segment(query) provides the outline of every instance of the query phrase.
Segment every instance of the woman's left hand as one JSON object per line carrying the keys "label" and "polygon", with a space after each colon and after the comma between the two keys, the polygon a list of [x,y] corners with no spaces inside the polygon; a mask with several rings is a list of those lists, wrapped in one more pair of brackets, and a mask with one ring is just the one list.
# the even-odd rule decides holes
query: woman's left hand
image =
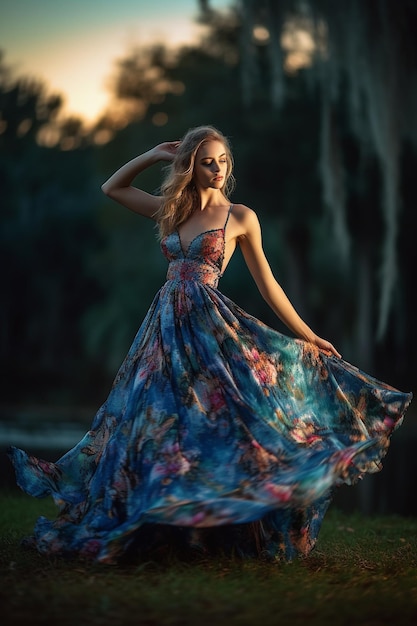
{"label": "woman's left hand", "polygon": [[316,335],[315,337],[314,344],[320,349],[329,354],[332,354],[339,358],[341,358],[341,354],[337,351],[333,344],[326,340]]}

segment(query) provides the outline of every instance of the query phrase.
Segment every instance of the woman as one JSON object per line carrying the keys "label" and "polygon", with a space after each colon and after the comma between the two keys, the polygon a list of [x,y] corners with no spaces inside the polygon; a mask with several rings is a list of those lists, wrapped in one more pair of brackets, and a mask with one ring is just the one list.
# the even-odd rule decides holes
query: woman
{"label": "woman", "polygon": [[[298,315],[273,275],[262,249],[261,232],[255,212],[242,204],[232,204],[228,198],[232,181],[232,157],[227,139],[212,126],[191,129],[181,141],[162,143],[124,165],[103,184],[103,191],[117,202],[147,218],[155,220],[159,228],[162,250],[169,263],[166,282],[157,294],[118,373],[106,403],[99,409],[91,428],[79,444],[55,463],[44,462],[14,448],[10,451],[20,487],[38,498],[51,493],[61,510],[55,522],[39,518],[31,543],[42,553],[86,555],[101,562],[113,562],[134,548],[142,554],[169,539],[184,546],[229,549],[239,554],[289,560],[298,555],[307,555],[315,544],[320,526],[335,486],[354,482],[365,473],[379,470],[393,431],[398,427],[412,398],[347,364],[331,343],[315,334]],[[297,338],[284,336],[249,315],[217,290],[217,284],[238,244],[262,296]],[[141,171],[160,161],[172,162],[160,196],[151,195],[130,184]]]}

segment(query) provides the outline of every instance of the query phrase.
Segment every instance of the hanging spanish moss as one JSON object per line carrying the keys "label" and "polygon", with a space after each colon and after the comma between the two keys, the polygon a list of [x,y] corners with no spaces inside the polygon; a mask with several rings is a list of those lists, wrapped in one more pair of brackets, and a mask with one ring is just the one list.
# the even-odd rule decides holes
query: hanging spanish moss
{"label": "hanging spanish moss", "polygon": [[[404,139],[417,146],[417,121],[415,113],[417,101],[416,52],[415,27],[417,23],[417,1],[378,0],[374,2],[359,0],[334,1],[330,0],[285,0],[278,2],[271,0],[241,0],[236,7],[241,18],[241,63],[243,100],[246,106],[251,106],[256,74],[253,33],[261,26],[268,31],[269,89],[271,105],[278,111],[286,97],[284,71],[294,71],[297,62],[305,68],[308,64],[310,80],[319,88],[322,109],[321,172],[324,206],[330,211],[335,244],[342,266],[353,268],[352,247],[352,234],[349,230],[346,212],[345,163],[335,110],[342,100],[348,112],[350,128],[363,155],[373,154],[379,164],[381,189],[379,210],[384,224],[382,239],[379,243],[379,290],[376,337],[381,339],[386,333],[395,298],[398,273],[398,240],[401,199],[399,193],[401,151]],[[292,49],[285,36],[289,29],[304,35],[304,43],[310,41],[311,47],[299,45],[297,50]]]}

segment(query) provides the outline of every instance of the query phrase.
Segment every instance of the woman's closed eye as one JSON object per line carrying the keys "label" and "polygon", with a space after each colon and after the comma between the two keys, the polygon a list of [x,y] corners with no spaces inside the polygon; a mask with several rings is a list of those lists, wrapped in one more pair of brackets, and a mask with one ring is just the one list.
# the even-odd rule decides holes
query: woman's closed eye
{"label": "woman's closed eye", "polygon": [[[211,162],[203,162],[202,165],[207,166],[208,166],[208,167],[212,165],[214,161],[209,161]],[[227,163],[227,160],[226,159],[223,159],[219,160],[219,163]]]}

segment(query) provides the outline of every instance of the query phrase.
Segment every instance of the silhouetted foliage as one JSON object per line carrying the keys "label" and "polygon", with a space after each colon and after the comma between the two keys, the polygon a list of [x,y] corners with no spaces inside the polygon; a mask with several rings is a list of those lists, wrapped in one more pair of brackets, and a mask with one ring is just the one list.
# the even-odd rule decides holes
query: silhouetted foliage
{"label": "silhouetted foliage", "polygon": [[[0,236],[0,261],[3,269],[0,352],[3,370],[3,401],[23,402],[58,398],[67,384],[84,385],[77,373],[82,371],[83,352],[78,319],[96,291],[91,280],[85,278],[84,266],[86,253],[95,245],[94,215],[91,211],[91,186],[95,182],[90,150],[64,151],[39,145],[37,139],[41,130],[53,121],[62,101],[58,96],[47,97],[43,85],[32,81],[18,80],[12,82],[8,76],[0,85],[0,104],[2,127],[0,138],[0,169],[2,220]],[[68,136],[69,128],[64,128],[61,137]],[[72,136],[80,130],[78,126],[70,131]],[[5,68],[0,76],[8,75]]]}

